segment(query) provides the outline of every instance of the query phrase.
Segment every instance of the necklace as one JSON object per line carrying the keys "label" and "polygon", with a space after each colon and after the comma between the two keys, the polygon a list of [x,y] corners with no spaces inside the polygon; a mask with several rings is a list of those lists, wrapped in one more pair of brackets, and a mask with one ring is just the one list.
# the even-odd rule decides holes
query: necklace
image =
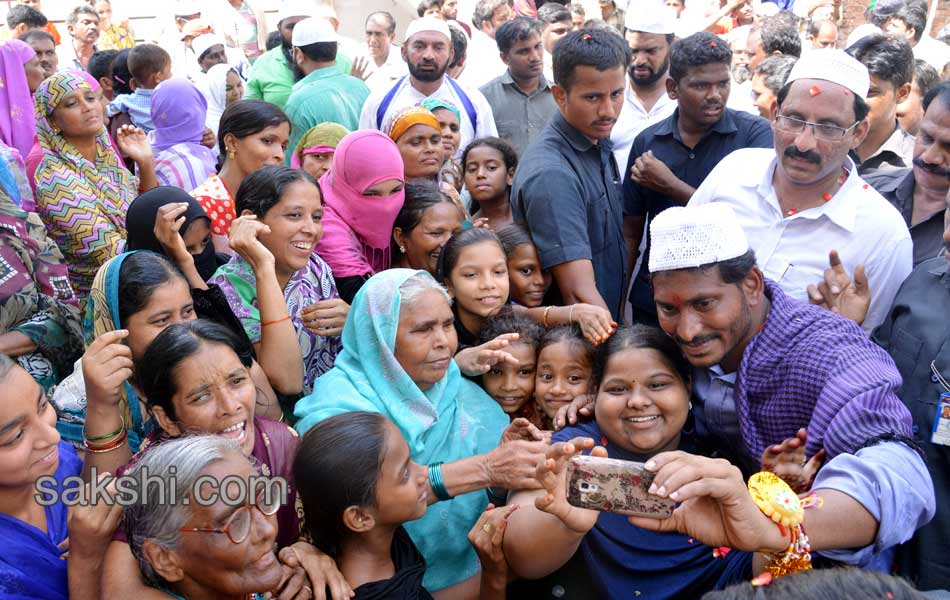
{"label": "necklace", "polygon": [[[836,182],[836,187],[835,192],[842,187],[851,173],[842,165],[842,175],[840,175]],[[827,203],[832,199],[834,194],[831,192],[825,192],[822,196],[822,202]],[[791,208],[786,211],[786,215],[790,217],[798,213],[798,209]]]}

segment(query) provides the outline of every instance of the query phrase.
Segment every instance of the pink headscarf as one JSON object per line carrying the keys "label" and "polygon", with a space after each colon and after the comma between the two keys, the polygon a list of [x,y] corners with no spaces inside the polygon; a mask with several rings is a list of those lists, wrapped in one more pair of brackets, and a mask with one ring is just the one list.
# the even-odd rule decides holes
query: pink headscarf
{"label": "pink headscarf", "polygon": [[[321,256],[330,264],[335,276],[342,277],[364,274],[367,262],[374,274],[390,267],[390,249],[393,224],[404,203],[405,194],[403,190],[388,196],[364,196],[363,192],[374,185],[392,179],[404,182],[404,166],[398,147],[389,137],[377,130],[359,130],[346,135],[336,148],[330,169],[319,179],[325,203],[324,234],[317,249]],[[360,246],[362,256],[348,256],[338,250],[349,245],[354,235]]]}
{"label": "pink headscarf", "polygon": [[15,38],[0,43],[0,81],[3,85],[0,89],[0,138],[5,145],[16,148],[24,158],[29,154],[36,137],[36,129],[32,95],[27,82],[24,65],[35,56],[35,51],[27,44]]}

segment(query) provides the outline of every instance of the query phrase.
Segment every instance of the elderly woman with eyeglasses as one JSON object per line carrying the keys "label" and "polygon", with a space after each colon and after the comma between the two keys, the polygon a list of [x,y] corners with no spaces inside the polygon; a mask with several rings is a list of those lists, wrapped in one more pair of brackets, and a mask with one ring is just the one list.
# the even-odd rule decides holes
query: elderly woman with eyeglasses
{"label": "elderly woman with eyeglasses", "polygon": [[[278,531],[276,513],[281,506],[280,485],[265,483],[240,448],[233,442],[216,435],[201,435],[171,439],[145,453],[128,474],[139,496],[124,509],[125,528],[131,548],[146,582],[173,597],[186,599],[211,598],[263,598],[262,594],[278,590],[286,584],[296,584],[297,589],[303,589],[304,573],[285,573],[274,550]],[[165,483],[164,491],[150,482],[159,478]]]}

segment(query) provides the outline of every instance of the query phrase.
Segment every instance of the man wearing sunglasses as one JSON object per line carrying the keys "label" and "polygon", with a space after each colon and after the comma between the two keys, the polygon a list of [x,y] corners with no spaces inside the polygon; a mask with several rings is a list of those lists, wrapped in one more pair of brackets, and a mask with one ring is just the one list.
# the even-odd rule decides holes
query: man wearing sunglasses
{"label": "man wearing sunglasses", "polygon": [[847,154],[862,143],[869,130],[867,97],[871,81],[866,67],[840,49],[810,51],[796,63],[772,108],[774,150],[743,149],[730,154],[718,164],[691,198],[690,205],[719,201],[731,204],[748,237],[765,276],[774,281],[791,297],[808,302],[807,286],[821,281],[832,250],[836,250],[844,267],[851,273],[857,264],[864,264],[874,297],[864,326],[868,332],[882,322],[899,287],[912,269],[912,243],[908,229],[897,210],[859,177],[856,165]]}

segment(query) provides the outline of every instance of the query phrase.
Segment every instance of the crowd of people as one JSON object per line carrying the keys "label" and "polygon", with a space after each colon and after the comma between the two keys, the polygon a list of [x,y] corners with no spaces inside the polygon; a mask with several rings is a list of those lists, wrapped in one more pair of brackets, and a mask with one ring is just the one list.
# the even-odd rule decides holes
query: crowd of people
{"label": "crowd of people", "polygon": [[[36,0],[11,5],[0,47],[0,541],[0,597],[57,599],[354,598],[938,598],[950,591],[950,329],[950,46],[929,35],[927,0],[875,0],[846,40],[839,32],[841,5],[833,0],[598,0],[599,16],[562,0],[478,0],[470,17],[452,0],[423,0],[400,40],[390,12],[343,16],[317,0],[280,0],[275,19],[253,0],[176,1],[165,38],[142,41],[106,0],[71,8],[62,35]],[[632,511],[608,491],[577,501],[595,480],[673,512]],[[579,471],[583,455],[624,472],[610,481]],[[364,42],[340,34],[341,19],[363,22]]]}

